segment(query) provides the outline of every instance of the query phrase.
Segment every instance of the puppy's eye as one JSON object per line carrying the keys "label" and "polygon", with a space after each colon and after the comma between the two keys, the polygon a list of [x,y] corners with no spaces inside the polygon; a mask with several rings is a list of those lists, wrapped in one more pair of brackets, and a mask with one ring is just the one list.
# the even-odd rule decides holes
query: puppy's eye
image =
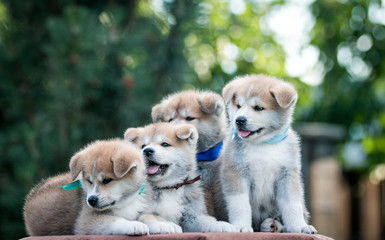
{"label": "puppy's eye", "polygon": [[236,106],[239,110],[241,107],[238,103]]}
{"label": "puppy's eye", "polygon": [[144,143],[141,147],[142,149],[146,147],[146,145]]}
{"label": "puppy's eye", "polygon": [[88,178],[86,179],[88,183],[92,185],[92,180],[91,182],[90,178]]}
{"label": "puppy's eye", "polygon": [[194,117],[188,116],[185,118],[187,121],[191,121],[195,119]]}
{"label": "puppy's eye", "polygon": [[254,108],[255,111],[260,111],[264,110],[264,108],[258,105],[257,104]]}
{"label": "puppy's eye", "polygon": [[166,142],[164,142],[160,144],[162,145],[160,146],[167,147],[172,146]]}
{"label": "puppy's eye", "polygon": [[167,121],[170,122],[174,120],[171,118]]}
{"label": "puppy's eye", "polygon": [[105,185],[111,182],[113,180],[110,178],[106,178],[104,179],[103,179],[102,183]]}

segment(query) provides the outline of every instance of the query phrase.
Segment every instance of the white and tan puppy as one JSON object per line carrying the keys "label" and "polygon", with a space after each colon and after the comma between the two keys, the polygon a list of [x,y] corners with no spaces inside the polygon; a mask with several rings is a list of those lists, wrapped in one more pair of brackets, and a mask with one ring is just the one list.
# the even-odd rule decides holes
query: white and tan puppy
{"label": "white and tan puppy", "polygon": [[[142,235],[150,233],[170,233],[175,232],[175,227],[164,222],[152,225],[149,232],[149,227],[136,220],[144,213],[151,213],[151,202],[153,195],[151,187],[146,186],[145,164],[140,151],[136,147],[121,140],[115,139],[104,141],[97,141],[87,146],[72,157],[70,164],[70,173],[61,175],[48,179],[31,191],[26,200],[24,216],[27,230],[30,235],[59,235],[86,234],[107,235],[111,234],[128,235]],[[79,177],[79,179],[72,184],[67,185],[69,192],[59,187],[73,181]],[[76,183],[83,188],[69,187]]]}
{"label": "white and tan puppy", "polygon": [[207,208],[210,215],[219,217],[224,207],[221,205],[221,201],[216,201],[221,199],[220,192],[220,186],[216,180],[218,173],[220,162],[220,155],[225,137],[228,133],[225,111],[225,106],[222,97],[216,93],[208,91],[197,91],[189,90],[179,92],[166,97],[158,104],[152,108],[152,116],[153,122],[167,122],[179,124],[192,124],[197,128],[199,135],[197,146],[197,153],[196,158],[198,170],[202,178],[201,181],[204,191]]}
{"label": "white and tan puppy", "polygon": [[[156,123],[143,128],[131,128],[127,129],[124,135],[126,140],[134,143],[143,149],[143,154],[148,165],[147,169],[148,179],[152,186],[155,192],[155,199],[153,203],[155,207],[154,214],[181,226],[184,232],[231,232],[235,231],[234,227],[226,222],[216,221],[216,219],[208,215],[205,205],[203,193],[199,181],[201,176],[197,173],[195,156],[198,133],[195,127],[189,124],[177,125],[166,123]],[[157,219],[153,218],[141,218],[142,221],[149,225]]]}
{"label": "white and tan puppy", "polygon": [[[290,127],[292,116],[297,98],[297,92],[290,84],[281,80],[261,75],[251,75],[237,78],[226,85],[223,90],[223,96],[227,105],[230,124],[233,130],[233,138],[225,145],[224,160],[221,170],[221,180],[229,215],[229,221],[242,232],[260,231],[262,222],[268,218],[280,217],[285,225],[284,230],[288,232],[301,233],[316,233],[315,227],[308,225],[308,213],[304,205],[303,190],[301,175],[301,167],[299,137]],[[267,228],[264,221],[263,229]]]}

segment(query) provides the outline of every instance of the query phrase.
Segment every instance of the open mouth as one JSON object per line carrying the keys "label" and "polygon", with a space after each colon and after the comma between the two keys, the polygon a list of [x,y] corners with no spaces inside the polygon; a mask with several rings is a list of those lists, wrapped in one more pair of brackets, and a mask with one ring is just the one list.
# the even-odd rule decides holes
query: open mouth
{"label": "open mouth", "polygon": [[168,169],[169,165],[165,164],[159,164],[153,161],[148,161],[147,174],[152,176],[160,174],[164,174],[167,169]]}
{"label": "open mouth", "polygon": [[257,133],[257,134],[261,133],[264,128],[260,128],[255,131],[249,131],[242,129],[238,129],[238,135],[243,138],[245,138],[253,135]]}

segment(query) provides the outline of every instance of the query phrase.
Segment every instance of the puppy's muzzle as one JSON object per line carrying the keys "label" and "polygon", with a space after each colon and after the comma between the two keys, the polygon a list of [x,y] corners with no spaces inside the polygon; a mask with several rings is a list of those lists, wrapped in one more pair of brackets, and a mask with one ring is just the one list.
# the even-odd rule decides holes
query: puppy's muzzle
{"label": "puppy's muzzle", "polygon": [[94,207],[97,206],[99,200],[97,196],[90,196],[87,200],[90,206]]}
{"label": "puppy's muzzle", "polygon": [[241,116],[240,116],[238,117],[237,117],[235,121],[237,126],[238,126],[238,128],[244,127],[247,123],[247,119],[245,117]]}

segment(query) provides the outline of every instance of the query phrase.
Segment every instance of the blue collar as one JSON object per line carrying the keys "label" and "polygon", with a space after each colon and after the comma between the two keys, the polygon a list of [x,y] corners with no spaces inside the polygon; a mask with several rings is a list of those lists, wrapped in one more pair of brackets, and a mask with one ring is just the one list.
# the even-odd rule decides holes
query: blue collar
{"label": "blue collar", "polygon": [[[280,134],[278,134],[274,136],[270,139],[265,141],[263,141],[263,143],[268,144],[276,144],[280,142],[285,139],[288,135],[289,130],[290,126],[288,125],[284,133]],[[236,135],[237,137],[237,131],[233,128],[232,127],[233,139]]]}
{"label": "blue collar", "polygon": [[274,136],[270,139],[265,141],[263,141],[263,143],[270,144],[276,144],[280,142],[285,139],[288,135],[289,127],[289,125],[288,125],[284,133],[280,134],[278,134]]}
{"label": "blue collar", "polygon": [[223,145],[223,141],[222,140],[219,144],[212,148],[206,151],[202,152],[196,154],[196,159],[198,162],[201,161],[212,161],[218,158],[219,155]]}

